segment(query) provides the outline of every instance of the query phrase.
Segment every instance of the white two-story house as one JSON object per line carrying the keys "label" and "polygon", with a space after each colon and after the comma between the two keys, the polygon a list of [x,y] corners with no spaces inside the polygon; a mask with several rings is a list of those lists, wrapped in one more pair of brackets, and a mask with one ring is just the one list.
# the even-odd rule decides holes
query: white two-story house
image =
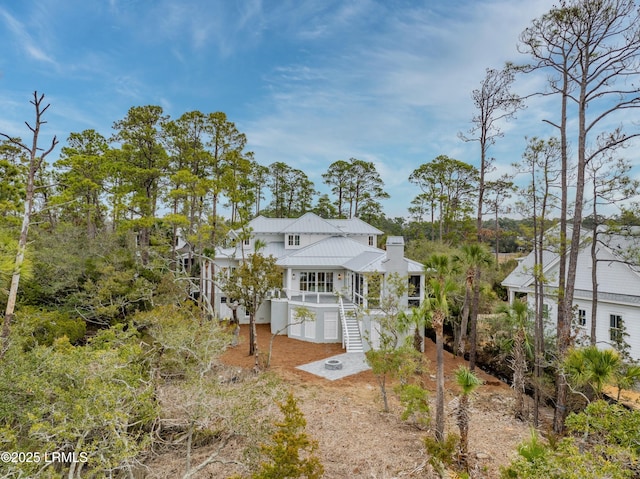
{"label": "white two-story house", "polygon": [[[380,298],[386,290],[386,282],[392,273],[406,279],[409,293],[401,300],[405,306],[419,305],[423,298],[425,283],[422,264],[404,257],[404,242],[402,237],[387,237],[385,250],[375,246],[383,232],[359,219],[324,219],[312,213],[308,213],[298,218],[268,218],[260,216],[251,221],[245,231],[250,231],[250,238],[240,239],[238,232],[231,232],[231,237],[237,239],[234,246],[217,250],[214,258],[204,262],[202,269],[202,293],[211,300],[214,311],[221,318],[231,317],[236,306],[220,288],[214,277],[221,271],[237,266],[243,258],[254,252],[256,243],[262,255],[275,257],[282,272],[282,286],[262,305],[256,316],[257,323],[270,323],[272,332],[282,331],[290,337],[312,342],[342,342],[350,350],[366,349],[369,345],[360,343],[365,336],[375,348],[376,338],[375,317]],[[314,313],[315,320],[294,325],[295,309],[302,306]],[[240,320],[244,319],[242,308],[238,308]],[[357,315],[348,311],[359,311]]]}
{"label": "white two-story house", "polygon": [[[616,341],[623,332],[628,335],[624,339],[629,344],[631,357],[640,361],[640,239],[639,232],[611,233],[604,231],[597,236],[596,251],[597,302],[594,304],[594,289],[592,285],[592,275],[593,271],[591,255],[592,235],[585,232],[578,255],[574,296],[574,311],[573,334],[579,340],[585,341],[590,336],[592,323],[592,312],[596,306],[596,345],[601,348],[613,348]],[[535,305],[533,286],[534,255],[532,253],[522,259],[513,272],[506,277],[502,283],[508,290],[510,303],[517,298],[526,298],[532,309]],[[550,324],[550,331],[554,329],[557,316],[557,295],[560,259],[556,248],[550,248],[544,251],[542,273],[547,280],[544,304]]]}

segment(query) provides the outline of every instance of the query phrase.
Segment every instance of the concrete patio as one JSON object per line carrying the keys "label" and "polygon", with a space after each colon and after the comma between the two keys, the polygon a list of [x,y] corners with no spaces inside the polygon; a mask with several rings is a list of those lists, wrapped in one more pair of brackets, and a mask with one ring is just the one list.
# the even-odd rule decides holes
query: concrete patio
{"label": "concrete patio", "polygon": [[[366,362],[364,353],[359,352],[341,354],[317,361],[296,367],[296,368],[324,378],[333,381],[371,369]],[[342,362],[342,369],[327,369],[324,364],[329,360],[337,360]]]}

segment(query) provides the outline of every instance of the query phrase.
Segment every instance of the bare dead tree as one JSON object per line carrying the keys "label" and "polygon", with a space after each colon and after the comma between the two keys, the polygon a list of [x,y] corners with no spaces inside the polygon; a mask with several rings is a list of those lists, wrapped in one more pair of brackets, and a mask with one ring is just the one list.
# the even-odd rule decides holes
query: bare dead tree
{"label": "bare dead tree", "polygon": [[543,372],[544,352],[544,303],[545,289],[549,279],[545,277],[543,268],[545,256],[549,254],[549,233],[544,229],[551,210],[557,206],[557,198],[554,191],[559,188],[563,174],[561,156],[561,144],[556,138],[542,139],[536,137],[530,138],[521,163],[513,165],[517,171],[528,176],[530,181],[522,191],[522,198],[519,206],[524,215],[533,219],[533,241],[532,248],[534,256],[533,274],[534,296],[535,305],[534,314],[534,411],[533,421],[536,428],[539,423],[539,409],[541,397],[540,391]]}
{"label": "bare dead tree", "polygon": [[21,140],[0,132],[0,136],[4,137],[10,142],[26,152],[29,159],[26,192],[22,225],[16,255],[1,334],[2,342],[0,353],[0,359],[8,347],[10,329],[14,314],[19,284],[27,246],[28,232],[32,215],[35,192],[35,184],[37,176],[47,155],[51,153],[58,143],[58,139],[54,136],[48,149],[44,150],[38,147],[41,126],[47,123],[42,117],[51,104],[43,105],[44,94],[39,94],[34,90],[33,98],[30,102],[35,107],[35,122],[32,127],[28,122],[24,122],[32,133],[32,142],[30,147]]}
{"label": "bare dead tree", "polygon": [[[508,67],[502,70],[486,69],[486,77],[482,80],[480,88],[472,91],[472,97],[476,112],[472,120],[473,125],[469,132],[471,136],[466,136],[460,133],[459,137],[465,141],[475,141],[479,143],[480,149],[480,160],[476,225],[478,242],[482,241],[481,235],[483,216],[484,196],[486,188],[485,181],[485,174],[491,171],[493,158],[488,157],[488,150],[503,133],[500,127],[501,122],[513,118],[519,109],[525,108],[521,98],[510,91],[512,85],[514,81],[514,70]],[[477,320],[479,308],[481,269],[477,268],[475,275],[473,297],[472,296],[469,338],[470,343],[469,362],[469,367],[472,372],[475,367],[477,347]]]}
{"label": "bare dead tree", "polygon": [[[569,203],[567,197],[568,185],[566,175],[563,179],[560,233],[560,265],[558,295],[557,343],[559,359],[563,358],[571,344],[571,325],[578,253],[581,239],[581,226],[584,201],[586,168],[589,161],[587,150],[589,139],[600,135],[598,130],[613,120],[612,116],[640,106],[640,90],[634,80],[640,72],[640,13],[633,0],[561,0],[558,5],[533,23],[520,37],[522,49],[534,59],[533,69],[542,69],[550,73],[548,84],[551,92],[561,95],[560,122],[547,121],[559,130],[563,152],[563,163],[568,166],[568,137],[575,138],[577,158],[574,207],[570,243],[567,232]],[[568,386],[563,376],[558,374],[556,378],[556,409],[554,419],[554,430],[559,433],[563,431],[566,412]],[[610,142],[601,146],[603,150],[617,147],[635,137],[638,133],[627,134],[620,130],[620,135],[612,136]],[[575,112],[577,129],[569,136],[568,114]]]}

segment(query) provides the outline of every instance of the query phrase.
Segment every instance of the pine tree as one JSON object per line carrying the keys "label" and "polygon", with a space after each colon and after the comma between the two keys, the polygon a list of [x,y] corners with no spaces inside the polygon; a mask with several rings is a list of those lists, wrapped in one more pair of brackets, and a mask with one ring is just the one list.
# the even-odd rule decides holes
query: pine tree
{"label": "pine tree", "polygon": [[262,453],[266,456],[267,460],[261,464],[259,471],[253,474],[252,479],[279,479],[302,478],[312,479],[321,478],[324,473],[324,469],[315,453],[318,447],[317,441],[310,438],[305,432],[306,420],[298,407],[297,400],[290,392],[285,402],[278,405],[284,417],[282,421],[275,424],[277,428],[272,437],[273,443],[261,446]]}

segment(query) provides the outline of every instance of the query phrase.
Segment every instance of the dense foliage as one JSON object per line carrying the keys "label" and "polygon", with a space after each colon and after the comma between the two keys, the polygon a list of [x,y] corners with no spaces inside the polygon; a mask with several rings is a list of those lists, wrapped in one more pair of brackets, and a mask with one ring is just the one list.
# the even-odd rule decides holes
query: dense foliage
{"label": "dense foliage", "polygon": [[[430,422],[426,391],[409,379],[420,364],[421,332],[427,324],[435,334],[437,346],[435,439],[424,442],[436,464],[452,457],[458,439],[445,435],[443,349],[450,336],[459,355],[469,351],[471,370],[475,366],[476,346],[496,363],[504,363],[517,391],[516,416],[524,420],[523,393],[534,388],[536,426],[538,406],[548,395],[550,376],[556,378],[554,431],[561,433],[575,393],[586,403],[602,396],[607,385],[631,387],[640,375],[640,367],[629,360],[623,333],[614,345],[618,352],[603,352],[594,347],[575,349],[572,327],[577,258],[582,227],[591,227],[595,239],[601,225],[623,226],[640,225],[636,207],[619,208],[617,216],[605,220],[602,211],[634,198],[640,185],[629,177],[630,163],[619,154],[639,133],[625,131],[627,117],[615,115],[640,105],[633,77],[638,76],[640,12],[632,0],[567,0],[532,22],[520,37],[520,48],[530,56],[527,67],[490,70],[472,99],[477,111],[467,140],[480,143],[480,167],[441,154],[416,167],[406,179],[421,191],[409,202],[407,218],[386,218],[381,202],[389,196],[374,163],[354,158],[333,161],[321,176],[328,192],[320,193],[305,171],[278,161],[262,166],[247,149],[247,138],[223,112],[186,112],[173,120],[157,105],[135,106],[107,132],[71,132],[56,161],[46,159],[58,145],[55,136],[48,149],[37,142],[47,104],[34,92],[35,119],[31,142],[0,133],[0,300],[6,305],[0,349],[0,449],[67,454],[65,461],[3,464],[10,475],[60,477],[131,475],[153,447],[184,451],[186,477],[195,477],[210,461],[236,461],[247,475],[258,470],[258,440],[269,436],[271,405],[283,394],[271,376],[229,377],[217,360],[232,338],[198,303],[200,260],[229,242],[228,229],[239,229],[246,240],[246,223],[255,216],[296,217],[312,210],[323,217],[361,218],[388,233],[407,238],[406,255],[424,263],[428,276],[423,307],[403,316],[397,300],[408,292],[399,289],[380,301],[379,350],[367,353],[387,410],[387,379],[395,379],[405,418],[423,427]],[[566,419],[569,436],[545,443],[536,435],[519,449],[521,457],[503,471],[504,477],[638,477],[639,414],[597,401]],[[559,138],[531,138],[513,174],[487,182],[492,160],[487,151],[502,134],[498,126],[522,107],[521,99],[508,91],[517,74],[540,70],[547,75],[548,87],[536,93],[559,98],[559,118],[545,118]],[[303,434],[304,421],[291,396],[280,408],[285,417],[262,452],[272,459],[254,477],[288,474],[320,476],[323,469],[312,456],[316,445]],[[533,251],[536,310],[516,304],[486,322],[476,339],[477,314],[490,313],[503,292],[498,285],[514,264],[500,263],[500,252]],[[272,258],[254,254],[221,281],[251,316],[281,277]],[[541,268],[551,226],[557,226],[559,265],[555,337],[548,338],[542,298],[548,285]],[[459,418],[461,455],[467,454],[468,399],[463,387]],[[201,438],[217,444],[216,452],[199,464],[192,462],[193,445]],[[500,217],[510,197],[522,220]],[[413,330],[413,345],[401,346],[400,337]],[[241,452],[226,447],[231,440],[244,444]],[[472,388],[471,376],[461,374],[460,381]],[[404,278],[392,278],[386,287],[405,283]],[[258,352],[254,327],[250,352]],[[300,447],[312,454],[300,459]]]}
{"label": "dense foliage", "polygon": [[640,447],[640,412],[627,410],[620,406],[608,404],[602,400],[592,403],[581,413],[569,415],[566,422],[569,435],[555,443],[546,443],[534,432],[531,439],[519,447],[520,458],[503,470],[502,478],[540,478],[575,479],[589,477],[631,478],[637,477],[640,472],[639,459]]}
{"label": "dense foliage", "polygon": [[138,334],[133,328],[116,327],[99,332],[83,346],[73,346],[66,336],[57,337],[50,345],[40,344],[32,347],[28,324],[23,325],[24,337],[14,341],[4,358],[0,374],[0,414],[3,424],[0,440],[5,451],[37,451],[42,454],[62,452],[75,454],[76,461],[61,463],[19,462],[8,464],[9,469],[33,477],[40,471],[49,467],[60,470],[69,469],[70,477],[79,476],[81,468],[100,472],[104,474],[134,467],[150,440],[151,426],[157,415],[157,405],[153,397],[153,387],[149,374],[149,358],[139,341]]}

